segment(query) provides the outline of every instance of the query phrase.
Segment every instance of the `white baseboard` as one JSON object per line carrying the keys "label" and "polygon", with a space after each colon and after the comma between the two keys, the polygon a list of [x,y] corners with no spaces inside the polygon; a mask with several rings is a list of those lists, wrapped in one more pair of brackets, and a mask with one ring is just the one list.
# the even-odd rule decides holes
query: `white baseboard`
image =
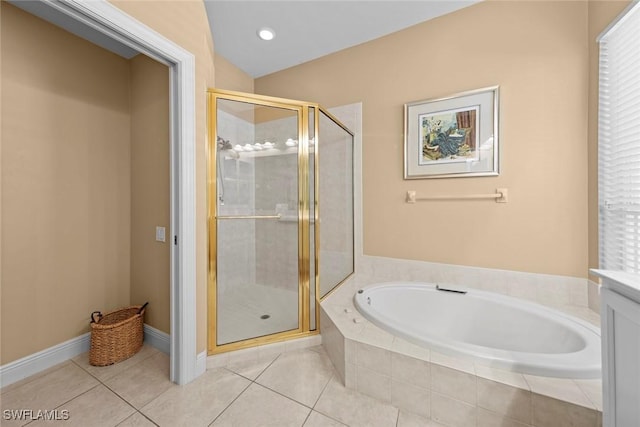
{"label": "white baseboard", "polygon": [[[28,377],[72,358],[82,353],[89,351],[90,345],[90,332],[72,339],[9,363],[4,365],[0,366],[0,387],[6,386]],[[150,326],[146,324],[144,326],[144,342],[167,354],[170,354],[170,335]],[[201,355],[198,355],[198,366],[203,365],[205,369],[199,370],[200,373],[206,371],[206,351],[202,357],[203,361],[200,361]]]}
{"label": "white baseboard", "polygon": [[1,366],[0,367],[0,386],[3,387],[28,377],[72,358],[82,353],[89,351],[90,343],[90,332],[67,341]]}
{"label": "white baseboard", "polygon": [[196,371],[195,376],[197,377],[205,372],[207,368],[207,351],[205,350],[197,355],[196,364]]}
{"label": "white baseboard", "polygon": [[170,354],[170,335],[146,324],[144,324],[144,342],[167,354]]}

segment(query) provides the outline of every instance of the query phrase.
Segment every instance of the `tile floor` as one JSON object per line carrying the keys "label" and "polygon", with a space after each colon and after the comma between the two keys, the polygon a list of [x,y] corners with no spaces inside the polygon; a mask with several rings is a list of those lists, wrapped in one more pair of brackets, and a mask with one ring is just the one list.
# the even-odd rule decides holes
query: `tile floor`
{"label": "tile floor", "polygon": [[[341,383],[327,355],[321,346],[274,355],[270,361],[238,363],[226,368],[211,369],[190,384],[178,386],[168,381],[169,363],[168,356],[147,345],[136,356],[112,366],[100,368],[88,365],[88,355],[84,354],[41,373],[1,389],[0,402],[2,417],[0,423],[3,427],[56,425],[89,427],[96,426],[216,426],[250,427],[255,426],[328,426],[352,426],[443,427],[435,423],[345,388]],[[58,410],[58,416],[68,413],[68,421],[25,420],[6,420],[7,410],[32,409],[35,416],[38,410]]]}

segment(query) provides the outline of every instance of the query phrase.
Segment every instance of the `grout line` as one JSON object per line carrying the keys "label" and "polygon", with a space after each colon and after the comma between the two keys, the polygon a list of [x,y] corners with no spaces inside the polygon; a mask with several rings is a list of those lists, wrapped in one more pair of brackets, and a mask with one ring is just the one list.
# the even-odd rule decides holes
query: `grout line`
{"label": "grout line", "polygon": [[591,398],[590,394],[576,381],[572,380],[573,382],[592,405],[593,407],[592,409],[598,412],[603,412],[598,409],[598,405],[596,404],[595,400]]}
{"label": "grout line", "polygon": [[256,382],[269,368],[285,353],[279,353],[262,371],[258,374],[252,382]]}
{"label": "grout line", "polygon": [[[222,369],[224,369],[232,373],[248,380],[252,382],[255,382],[267,369],[273,365],[273,364],[284,352],[277,355],[264,369],[260,371],[257,376],[253,379],[234,371],[227,366],[219,367]],[[256,362],[252,362],[257,364],[262,363],[258,361]],[[239,363],[243,363],[245,362],[241,362]]]}
{"label": "grout line", "polygon": [[305,427],[304,426],[309,419],[313,410],[311,409],[307,415],[301,426],[301,427]]}
{"label": "grout line", "polygon": [[339,420],[332,416],[328,415],[328,414],[318,410],[313,409],[313,410],[311,411],[316,412],[344,426],[348,427],[350,426],[344,423],[344,422]]}
{"label": "grout line", "polygon": [[[333,372],[329,379],[324,386],[313,405],[312,409],[314,409],[322,396],[327,388],[332,379],[336,376],[335,372]],[[331,367],[334,369],[336,369],[332,367],[334,366]]]}
{"label": "grout line", "polygon": [[75,361],[71,359],[71,362],[81,369],[87,374],[102,384],[105,384],[99,378],[79,364]]}
{"label": "grout line", "polygon": [[[73,360],[69,359],[59,363],[40,372],[34,373],[34,374],[0,388],[0,396],[9,393],[13,392],[14,390],[22,387],[33,382],[34,381],[43,378],[67,365],[67,361],[68,362]],[[21,383],[18,385],[16,384]]]}
{"label": "grout line", "polygon": [[140,413],[143,417],[156,426],[159,427],[159,426],[160,425],[155,422],[153,420],[143,413],[139,411],[137,412]]}
{"label": "grout line", "polygon": [[[140,412],[143,416],[156,425],[158,425],[150,419],[131,403],[108,385],[107,385],[105,381],[108,381],[132,368],[134,366],[136,366],[143,361],[148,359],[157,354],[156,352],[151,355],[146,357],[140,361],[129,367],[120,372],[112,377],[107,378],[103,380],[96,378],[103,386],[113,393],[119,398],[132,408],[137,412]],[[169,390],[170,388],[161,393],[150,401],[146,403],[143,407],[147,405],[158,398]],[[90,374],[86,369],[85,371]]]}
{"label": "grout line", "polygon": [[[234,371],[226,367],[221,368],[224,369],[229,372],[240,377],[245,379],[251,382],[251,383],[255,382],[255,380],[244,375],[240,373]],[[259,375],[257,376],[261,375],[262,371]]]}
{"label": "grout line", "polygon": [[[112,377],[109,378],[104,380],[105,381],[99,380],[102,385],[113,393],[119,398],[125,402],[128,405],[133,408],[136,412],[141,412],[135,406],[117,392],[104,382],[108,380],[114,378]],[[128,368],[122,371],[123,372],[124,372],[130,368]],[[156,398],[160,396],[160,395],[164,393],[164,392],[159,395]],[[116,375],[116,376],[120,374],[120,373]],[[147,418],[146,415],[145,418]]]}
{"label": "grout line", "polygon": [[[122,396],[106,384],[101,382],[102,385],[117,396],[119,398],[132,408],[137,412],[140,411],[135,406]],[[153,401],[154,400],[161,395],[166,392],[167,391],[165,391],[152,400]]]}
{"label": "grout line", "polygon": [[[473,404],[466,401],[461,400],[457,397],[453,397],[449,395],[439,391],[435,391],[431,390],[431,394],[433,397],[433,394],[443,397],[447,399],[452,400],[470,407],[478,408],[478,404]],[[430,412],[432,408],[432,400],[430,400],[430,406],[431,404]]]}
{"label": "grout line", "polygon": [[[226,368],[228,370],[234,374],[249,380],[253,384],[275,393],[297,404],[309,409],[311,409],[304,422],[306,422],[309,417],[314,410],[313,409],[328,386],[331,380],[335,376],[335,372],[330,376],[312,407],[309,406],[290,397],[285,395],[280,392],[258,382],[257,381],[261,375],[273,365],[281,356],[288,352],[283,352],[278,355],[256,378],[254,381]],[[316,411],[317,412],[339,423],[345,425],[342,422],[326,414]],[[215,422],[218,417],[234,402],[231,402],[211,423]],[[235,402],[248,388],[251,384],[239,395],[234,400]],[[308,348],[295,350],[296,351],[302,350],[307,351],[312,351]]]}
{"label": "grout line", "polygon": [[[266,385],[257,382],[258,378],[283,354],[279,354],[274,360],[253,382],[256,384],[265,388],[290,400],[303,406],[313,410],[319,399],[322,394],[331,380],[335,374],[332,373],[327,382],[313,404],[313,406],[310,406],[304,403],[298,401],[290,397],[285,395],[278,391],[273,389]],[[306,349],[300,349],[306,351],[310,351],[308,348]]]}
{"label": "grout line", "polygon": [[[54,409],[58,409],[85,394],[86,394],[92,390],[100,386],[101,384],[99,383],[81,393],[53,408]],[[38,420],[34,419],[23,425],[24,426],[31,424]]]}
{"label": "grout line", "polygon": [[[486,412],[510,422],[518,427],[518,426],[527,427],[533,427],[533,420],[531,420],[531,423],[521,421],[510,416],[506,414],[501,413],[494,410],[478,406],[477,409],[481,409],[482,411]],[[476,420],[478,420],[480,411],[478,410],[476,413]]]}
{"label": "grout line", "polygon": [[[270,391],[284,398],[304,407],[309,409],[310,411],[306,418],[308,418],[313,410],[313,408],[326,388],[330,381],[333,377],[333,373],[329,378],[322,391],[314,403],[311,407],[304,403],[298,401],[290,397],[285,395],[280,392],[258,382],[257,381],[281,356],[288,352],[284,352],[277,355],[269,365],[263,369],[259,375],[253,380],[252,380],[241,375],[226,368],[224,368],[228,370],[234,374],[242,377],[243,378],[248,379],[251,383],[243,392],[238,395],[234,401],[238,399],[248,388],[251,384],[255,384],[255,385]],[[227,408],[220,413],[212,422],[213,423],[228,408],[233,402],[231,402]],[[304,350],[302,351],[310,351],[306,348],[304,349],[299,349],[294,351]]]}
{"label": "grout line", "polygon": [[534,391],[532,387],[530,382],[527,379],[525,374],[522,374],[522,377],[527,385],[529,390],[531,394],[532,400],[533,402],[533,395]]}
{"label": "grout line", "polygon": [[[242,396],[253,383],[253,381],[251,381],[231,402],[211,421],[212,422],[208,424],[208,427],[210,427],[218,418],[224,414],[227,409],[237,400]],[[244,378],[246,377],[241,377]]]}
{"label": "grout line", "polygon": [[254,384],[279,395],[297,404],[309,409],[313,409],[313,408],[288,396],[287,396],[276,390],[274,390],[269,387],[259,383],[255,382],[254,383]]}
{"label": "grout line", "polygon": [[[315,407],[327,388],[333,378],[335,378],[336,374],[335,371],[334,373],[325,386],[323,390],[320,394],[320,395],[316,401],[312,410],[313,411],[317,412],[322,415],[335,421],[342,425],[344,425],[348,427],[345,423],[326,413],[319,410],[316,410]],[[362,394],[354,390],[353,391],[359,394]]]}
{"label": "grout line", "polygon": [[[145,361],[156,355],[161,351],[156,349],[157,351],[150,354],[141,359],[135,363],[119,372],[118,372],[111,376],[107,378],[101,379],[99,378],[83,366],[82,367],[79,363],[72,359],[69,360],[88,374],[100,382],[104,384],[104,381],[107,381],[125,372],[144,361]],[[141,350],[129,358],[121,361],[129,360],[139,354]],[[106,366],[106,367],[110,366],[114,366],[115,364]],[[155,349],[156,348],[152,346],[148,346],[151,347]],[[94,368],[100,368],[99,366]],[[119,361],[115,363],[120,363]],[[93,366],[92,364],[88,366]]]}
{"label": "grout line", "polygon": [[123,424],[125,421],[134,416],[137,414],[139,414],[153,424],[153,425],[158,427],[159,425],[152,420],[143,413],[138,410],[136,410],[136,411],[122,421],[118,424],[115,426],[117,427]]}
{"label": "grout line", "polygon": [[[118,425],[137,413],[139,413],[157,427],[158,425],[134,406],[126,399],[106,384],[105,382],[141,363],[149,359],[158,353],[154,352],[153,353],[143,358],[137,362],[112,376],[103,380],[97,377],[92,373],[72,358],[67,361],[81,369],[81,371],[97,381],[95,385],[55,407],[54,409],[58,409],[76,399],[100,386],[104,387],[133,409],[135,411],[118,424]],[[43,375],[37,376],[32,380],[20,385],[18,388],[44,377],[64,367],[68,363],[62,362],[59,367]],[[31,425],[36,420],[32,420],[22,426]],[[168,391],[168,389],[153,399],[153,400]]]}
{"label": "grout line", "polygon": [[[323,352],[323,348],[324,348],[321,343],[320,345],[313,346],[301,349],[302,350],[306,350],[314,352],[320,354],[324,354]],[[321,348],[318,348],[319,347]]]}

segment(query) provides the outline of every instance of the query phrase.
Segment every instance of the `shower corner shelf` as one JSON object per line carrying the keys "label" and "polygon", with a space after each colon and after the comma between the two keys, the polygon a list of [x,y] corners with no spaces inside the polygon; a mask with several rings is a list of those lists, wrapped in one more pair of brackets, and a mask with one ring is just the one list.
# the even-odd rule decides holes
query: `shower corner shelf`
{"label": "shower corner shelf", "polygon": [[[281,149],[274,148],[266,150],[256,151],[246,151],[236,152],[238,155],[238,157],[230,156],[225,153],[225,160],[232,160],[245,161],[249,159],[261,157],[268,157],[286,155],[297,155],[298,151],[297,147],[290,147],[283,150]],[[309,153],[313,154],[315,150],[313,146],[309,146]]]}

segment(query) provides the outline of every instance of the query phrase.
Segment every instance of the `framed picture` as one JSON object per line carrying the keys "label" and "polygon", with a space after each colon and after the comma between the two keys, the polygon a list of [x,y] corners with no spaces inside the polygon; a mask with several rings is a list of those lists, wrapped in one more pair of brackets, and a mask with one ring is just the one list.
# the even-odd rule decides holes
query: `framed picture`
{"label": "framed picture", "polygon": [[409,179],[484,176],[497,176],[499,172],[498,103],[499,87],[495,86],[466,92],[443,98],[419,101],[405,104],[405,151],[404,178]]}

